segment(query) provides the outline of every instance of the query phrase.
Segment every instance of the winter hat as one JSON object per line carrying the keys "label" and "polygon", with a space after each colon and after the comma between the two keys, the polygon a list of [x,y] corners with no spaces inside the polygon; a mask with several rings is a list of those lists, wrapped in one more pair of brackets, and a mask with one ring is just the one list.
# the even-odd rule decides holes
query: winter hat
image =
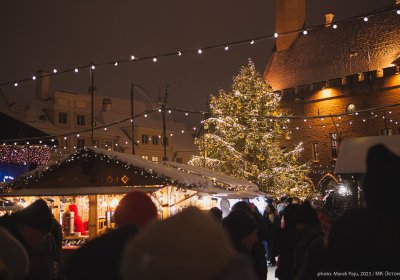
{"label": "winter hat", "polygon": [[157,219],[157,209],[155,205],[149,196],[143,192],[137,191],[133,191],[124,196],[124,197],[119,203],[116,209],[115,214],[115,221],[117,225],[128,224],[134,224],[141,228],[147,224],[151,221]]}
{"label": "winter hat", "polygon": [[398,201],[400,194],[399,182],[397,176],[400,170],[400,158],[392,152],[385,146],[381,144],[377,144],[369,149],[367,155],[367,170],[364,179],[363,186],[367,207],[371,209],[378,209],[392,212],[394,211],[399,213],[400,208]]}
{"label": "winter hat", "polygon": [[247,236],[257,230],[257,225],[253,218],[247,213],[243,211],[238,210],[236,211],[232,211],[227,217],[223,219],[222,224],[225,229],[229,232],[234,240],[239,240]]}
{"label": "winter hat", "polygon": [[14,214],[17,222],[21,223],[32,228],[40,230],[44,232],[50,232],[53,224],[53,216],[47,204],[43,199],[39,199],[24,209],[19,211]]}
{"label": "winter hat", "polygon": [[228,264],[232,260],[236,254],[230,243],[229,239],[223,230],[209,215],[194,207],[189,207],[181,212],[165,220],[159,221],[151,225],[127,242],[121,261],[121,273],[122,279],[144,279],[148,280],[169,279],[180,280],[187,279],[196,280],[219,279],[218,275]]}

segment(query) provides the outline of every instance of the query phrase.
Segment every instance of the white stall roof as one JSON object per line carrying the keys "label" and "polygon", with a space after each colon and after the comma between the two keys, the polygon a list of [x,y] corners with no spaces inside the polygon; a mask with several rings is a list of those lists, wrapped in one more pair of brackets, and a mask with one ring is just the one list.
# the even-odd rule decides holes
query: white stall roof
{"label": "white stall roof", "polygon": [[379,144],[383,144],[390,150],[394,153],[400,156],[400,135],[395,135],[391,136],[376,136],[366,137],[350,138],[344,139],[342,143],[341,143],[339,155],[336,163],[335,170],[335,174],[362,174],[366,172],[366,163],[367,153],[370,147]]}

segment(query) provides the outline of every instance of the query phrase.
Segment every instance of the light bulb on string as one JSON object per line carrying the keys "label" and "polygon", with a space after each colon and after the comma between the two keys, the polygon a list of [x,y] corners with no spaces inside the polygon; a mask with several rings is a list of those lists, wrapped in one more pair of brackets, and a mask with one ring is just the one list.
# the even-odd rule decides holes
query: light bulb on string
{"label": "light bulb on string", "polygon": [[79,71],[78,67],[77,69],[76,67],[74,70],[75,73],[78,73]]}
{"label": "light bulb on string", "polygon": [[224,48],[226,52],[227,51],[229,50],[229,46],[225,46]]}
{"label": "light bulb on string", "polygon": [[399,9],[396,11],[397,15],[400,15],[400,9]]}
{"label": "light bulb on string", "polygon": [[256,42],[253,40],[251,40],[250,43],[252,45]]}
{"label": "light bulb on string", "polygon": [[131,55],[130,59],[133,60],[135,59],[135,56],[133,55]]}
{"label": "light bulb on string", "polygon": [[178,51],[178,56],[181,56],[182,55],[181,51]]}
{"label": "light bulb on string", "polygon": [[186,112],[185,115],[186,116],[188,116],[190,114]]}
{"label": "light bulb on string", "polygon": [[303,31],[303,35],[307,35],[309,33],[307,32],[309,31],[305,30]]}
{"label": "light bulb on string", "polygon": [[364,17],[363,21],[364,19],[364,22],[366,22],[368,21],[368,17]]}
{"label": "light bulb on string", "polygon": [[114,66],[118,66],[118,62],[116,62],[115,61]]}
{"label": "light bulb on string", "polygon": [[57,69],[53,69],[53,73],[57,73],[58,72]]}
{"label": "light bulb on string", "polygon": [[36,76],[32,76],[32,80],[36,80]]}
{"label": "light bulb on string", "polygon": [[91,68],[93,70],[95,70],[96,66],[95,68],[95,65],[92,65]]}
{"label": "light bulb on string", "polygon": [[333,24],[333,29],[337,29],[338,25],[337,27],[337,24]]}
{"label": "light bulb on string", "polygon": [[203,50],[202,52],[202,49],[198,49],[197,53],[198,51],[198,54],[202,54]]}
{"label": "light bulb on string", "polygon": [[158,60],[158,59],[154,57],[153,60],[153,62],[157,62]]}
{"label": "light bulb on string", "polygon": [[276,38],[280,35],[278,33],[274,33],[274,37]]}
{"label": "light bulb on string", "polygon": [[18,87],[18,83],[17,82],[13,84],[15,85],[13,86]]}

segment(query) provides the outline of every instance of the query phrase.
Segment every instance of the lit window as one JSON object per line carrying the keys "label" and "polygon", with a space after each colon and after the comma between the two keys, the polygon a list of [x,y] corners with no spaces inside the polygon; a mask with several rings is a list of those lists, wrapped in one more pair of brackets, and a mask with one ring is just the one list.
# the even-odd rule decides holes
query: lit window
{"label": "lit window", "polygon": [[113,149],[113,141],[105,141],[104,143],[105,149],[109,150],[110,151],[114,150]]}
{"label": "lit window", "polygon": [[331,153],[332,159],[337,159],[337,155],[338,151],[337,148],[337,134],[335,133],[331,133],[329,134],[331,146]]}
{"label": "lit window", "polygon": [[312,143],[312,152],[313,160],[314,162],[318,162],[319,160],[319,143]]}
{"label": "lit window", "polygon": [[158,162],[158,156],[152,156],[152,161],[154,162]]}
{"label": "lit window", "polygon": [[384,136],[388,136],[392,135],[392,129],[388,128],[384,128],[386,129],[381,129],[380,131],[380,135]]}
{"label": "lit window", "polygon": [[346,112],[348,113],[352,113],[356,111],[356,106],[353,104],[349,104],[346,108]]}
{"label": "lit window", "polygon": [[148,156],[144,155],[142,155],[142,159],[148,160]]}
{"label": "lit window", "polygon": [[148,144],[149,139],[148,135],[142,134],[142,144]]}

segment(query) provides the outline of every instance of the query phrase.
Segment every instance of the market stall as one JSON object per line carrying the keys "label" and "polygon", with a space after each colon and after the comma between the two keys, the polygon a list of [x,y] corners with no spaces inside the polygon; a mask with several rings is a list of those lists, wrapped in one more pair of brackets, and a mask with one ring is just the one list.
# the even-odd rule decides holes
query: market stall
{"label": "market stall", "polygon": [[74,242],[96,236],[113,226],[113,213],[123,195],[132,190],[141,190],[148,193],[156,204],[161,218],[167,217],[190,205],[194,205],[204,209],[208,209],[216,205],[217,200],[211,194],[234,194],[242,193],[245,198],[250,191],[254,196],[258,189],[254,184],[243,181],[215,172],[203,170],[192,170],[186,164],[176,168],[173,163],[159,164],[151,162],[132,155],[94,148],[86,148],[57,162],[46,165],[36,169],[15,179],[11,182],[2,186],[0,196],[16,202],[20,205],[26,206],[39,197],[44,199],[49,203],[56,218],[63,226],[64,240]]}

